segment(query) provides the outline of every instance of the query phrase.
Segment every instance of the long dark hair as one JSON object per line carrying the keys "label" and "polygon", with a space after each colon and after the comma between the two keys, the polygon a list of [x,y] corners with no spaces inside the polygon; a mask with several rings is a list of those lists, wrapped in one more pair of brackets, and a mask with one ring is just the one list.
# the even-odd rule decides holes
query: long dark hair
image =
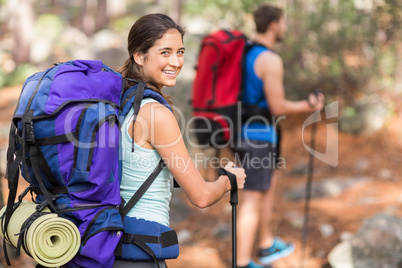
{"label": "long dark hair", "polygon": [[[135,52],[139,52],[146,56],[148,51],[155,43],[159,39],[170,29],[175,29],[180,33],[183,41],[184,33],[185,33],[182,27],[175,23],[171,18],[164,14],[159,13],[144,15],[135,22],[131,28],[128,37],[128,51],[129,57],[118,71],[126,78],[145,81],[146,85],[163,96],[162,92],[153,81],[150,81],[145,78],[142,71],[142,67],[136,63],[133,56]],[[127,88],[133,84],[128,80]],[[170,103],[169,97],[164,96]]]}

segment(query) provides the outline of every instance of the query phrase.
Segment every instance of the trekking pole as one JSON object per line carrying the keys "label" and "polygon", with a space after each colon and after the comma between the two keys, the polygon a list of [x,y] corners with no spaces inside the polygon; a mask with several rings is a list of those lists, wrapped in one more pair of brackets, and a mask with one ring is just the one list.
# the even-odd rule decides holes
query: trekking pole
{"label": "trekking pole", "polygon": [[237,234],[236,236],[237,227],[236,216],[237,218],[236,212],[238,201],[238,189],[236,176],[232,173],[229,172],[222,168],[220,168],[219,171],[219,175],[227,175],[230,181],[231,186],[230,199],[230,203],[232,207],[232,267],[235,268],[237,267]]}
{"label": "trekking pole", "polygon": [[[304,262],[306,253],[306,249],[308,230],[309,214],[311,194],[313,174],[314,162],[314,154],[310,153],[308,168],[308,172],[307,179],[305,196],[304,215],[304,219],[302,231],[302,255],[301,260],[300,267],[304,267]],[[313,152],[315,148],[315,141],[317,122],[316,118],[317,116],[316,112],[312,115],[314,115],[311,133],[311,137],[310,146]],[[317,91],[313,92],[317,97],[321,90],[315,90]]]}

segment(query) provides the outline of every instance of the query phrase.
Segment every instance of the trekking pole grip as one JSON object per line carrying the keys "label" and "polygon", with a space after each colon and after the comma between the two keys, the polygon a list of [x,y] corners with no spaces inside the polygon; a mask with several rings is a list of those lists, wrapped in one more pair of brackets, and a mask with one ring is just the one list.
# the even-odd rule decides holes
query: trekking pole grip
{"label": "trekking pole grip", "polygon": [[[308,94],[310,95],[313,94],[318,101],[318,96],[321,94],[323,94],[321,90],[322,89],[316,89],[312,91]],[[309,98],[307,98],[307,101],[310,107],[313,108],[314,108],[314,104],[313,106],[312,104],[309,100]]]}
{"label": "trekking pole grip", "polygon": [[237,205],[238,203],[238,191],[237,180],[236,175],[224,169],[225,168],[220,168],[219,171],[219,175],[227,175],[229,179],[231,186],[231,191],[230,189],[231,194],[230,199],[230,204],[233,205]]}

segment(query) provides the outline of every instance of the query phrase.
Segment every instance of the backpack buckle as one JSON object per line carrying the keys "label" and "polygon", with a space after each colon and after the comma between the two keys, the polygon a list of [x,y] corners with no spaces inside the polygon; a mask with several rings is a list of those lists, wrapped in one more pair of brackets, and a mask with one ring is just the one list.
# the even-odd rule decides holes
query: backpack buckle
{"label": "backpack buckle", "polygon": [[134,235],[130,233],[124,233],[122,237],[122,243],[129,244],[134,244],[134,243],[136,239],[135,240],[135,235]]}
{"label": "backpack buckle", "polygon": [[31,191],[31,186],[28,186],[18,197],[18,201],[21,202],[22,202],[22,200],[29,191]]}
{"label": "backpack buckle", "polygon": [[36,206],[36,211],[41,212],[44,208],[48,206],[48,202],[46,200]]}
{"label": "backpack buckle", "polygon": [[25,123],[25,129],[26,133],[25,140],[29,145],[35,144],[35,137],[34,132],[33,123],[32,121],[30,122]]}

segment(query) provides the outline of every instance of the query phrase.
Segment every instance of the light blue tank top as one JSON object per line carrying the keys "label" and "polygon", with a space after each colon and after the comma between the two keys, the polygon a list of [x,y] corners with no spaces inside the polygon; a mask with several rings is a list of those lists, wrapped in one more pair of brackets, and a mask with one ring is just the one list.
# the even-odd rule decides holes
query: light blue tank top
{"label": "light blue tank top", "polygon": [[[259,45],[254,45],[248,52],[245,58],[244,63],[244,73],[243,86],[242,101],[244,104],[248,104],[253,105],[257,104],[259,107],[268,109],[268,104],[265,98],[263,85],[263,81],[256,75],[254,69],[255,61],[260,54],[268,50],[266,47]],[[272,125],[267,125],[260,123],[252,123],[248,124],[244,124],[242,127],[242,139],[265,141],[272,143],[277,143],[277,135],[275,130]]]}
{"label": "light blue tank top", "polygon": [[[134,142],[134,152],[132,152],[132,140],[129,134],[131,131],[130,124],[133,119],[133,109],[132,107],[124,121],[121,128],[122,132],[122,176],[120,190],[122,197],[127,203],[134,194],[156,167],[161,158],[157,150],[144,148]],[[169,226],[169,205],[171,197],[170,182],[172,176],[169,170],[165,167],[142,197],[134,207],[127,215],[133,217],[154,221],[164,225]],[[149,98],[144,98],[141,103],[141,107],[146,104],[152,102],[156,102],[156,100]]]}

